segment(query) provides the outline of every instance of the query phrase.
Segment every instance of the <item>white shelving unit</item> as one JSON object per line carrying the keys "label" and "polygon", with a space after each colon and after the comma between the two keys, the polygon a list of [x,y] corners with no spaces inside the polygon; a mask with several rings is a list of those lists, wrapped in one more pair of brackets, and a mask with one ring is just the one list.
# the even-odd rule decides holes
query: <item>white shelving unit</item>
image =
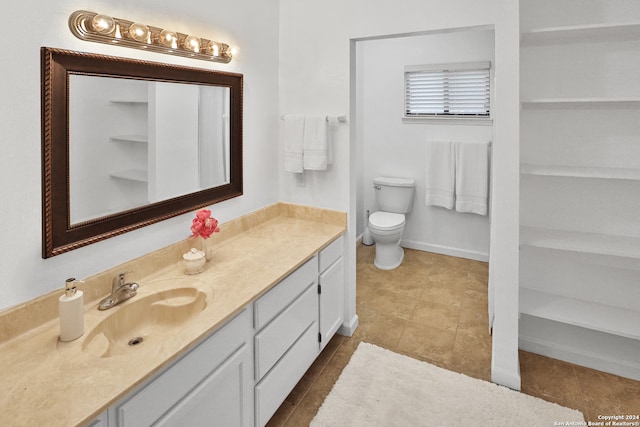
{"label": "white shelving unit", "polygon": [[625,23],[610,23],[552,27],[537,28],[521,34],[521,46],[528,47],[526,46],[546,45],[579,42],[600,42],[612,40],[613,41],[632,38],[640,38],[640,22],[629,22]]}
{"label": "white shelving unit", "polygon": [[146,183],[148,182],[148,174],[146,170],[134,169],[110,172],[109,177],[116,178],[131,181]]}
{"label": "white shelving unit", "polygon": [[536,227],[520,226],[521,237],[520,242],[522,246],[551,249],[599,255],[632,258],[640,260],[640,237],[620,236],[586,232],[551,229]]}
{"label": "white shelving unit", "polygon": [[640,180],[640,169],[634,168],[602,167],[580,166],[537,164],[522,163],[520,168],[521,174],[543,176],[568,177],[584,178],[605,179],[634,180]]}
{"label": "white shelving unit", "polygon": [[634,339],[640,339],[640,314],[635,311],[593,302],[564,297],[521,287],[520,292],[520,312],[526,314],[559,322]]}
{"label": "white shelving unit", "polygon": [[143,98],[129,97],[115,97],[110,99],[110,102],[116,104],[148,104],[148,100]]}
{"label": "white shelving unit", "polygon": [[[637,293],[634,284],[628,281],[640,263],[640,236],[632,220],[636,209],[640,221],[640,205],[630,203],[623,207],[628,212],[618,212],[610,206],[598,205],[598,201],[630,201],[640,197],[640,162],[624,156],[634,143],[640,144],[640,126],[622,123],[624,130],[618,131],[619,121],[608,122],[624,112],[624,117],[633,117],[640,107],[640,82],[631,74],[618,73],[620,69],[640,70],[638,59],[629,53],[640,41],[640,21],[622,22],[597,22],[592,24],[557,26],[534,25],[538,21],[558,22],[555,11],[568,11],[569,0],[539,4],[531,0],[521,0],[521,26],[532,28],[521,33],[521,76],[521,92],[527,93],[521,100],[521,174],[527,178],[521,181],[521,206],[542,207],[534,213],[521,210],[520,255],[521,272],[520,277],[521,348],[640,380],[640,302],[631,301],[622,291]],[[580,274],[571,274],[586,265],[597,278],[604,278],[611,269],[628,273],[614,274],[612,279],[583,285]],[[604,13],[600,9],[617,7],[604,0],[596,1],[584,15],[621,16],[615,9]],[[605,130],[591,136],[593,119],[603,123]],[[607,287],[606,303],[596,295],[604,292],[599,286]],[[607,230],[620,231],[615,236]],[[565,17],[569,19],[585,19],[581,17]]]}
{"label": "white shelving unit", "polygon": [[113,141],[132,143],[148,143],[148,137],[145,135],[114,135],[109,138]]}
{"label": "white shelving unit", "polygon": [[[130,134],[116,134],[108,136],[110,142],[122,145],[115,158],[112,158],[112,167],[122,163],[130,166],[120,170],[111,170],[108,177],[120,180],[148,185],[149,181],[148,164],[148,138],[147,134],[132,133]],[[108,100],[118,112],[124,123],[128,120],[138,120],[144,124],[144,129],[148,132],[148,97],[145,86],[136,84],[135,89],[130,87],[131,93],[116,93]],[[135,192],[144,192],[144,197],[137,196],[139,203],[148,200],[148,187],[137,186]],[[136,151],[144,154],[143,162],[132,160]],[[125,189],[120,190],[132,192],[134,187],[129,187]],[[114,128],[122,130],[122,121]],[[144,87],[144,91],[139,90]]]}
{"label": "white shelving unit", "polygon": [[572,108],[579,109],[626,108],[636,108],[640,107],[640,98],[617,98],[614,97],[610,98],[550,98],[528,99],[521,100],[522,108],[527,109],[539,108],[552,109],[559,109]]}

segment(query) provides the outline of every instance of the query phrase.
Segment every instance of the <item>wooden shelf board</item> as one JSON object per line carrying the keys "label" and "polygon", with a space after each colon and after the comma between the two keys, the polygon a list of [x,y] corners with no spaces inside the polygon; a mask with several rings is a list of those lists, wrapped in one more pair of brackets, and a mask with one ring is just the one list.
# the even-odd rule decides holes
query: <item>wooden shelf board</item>
{"label": "wooden shelf board", "polygon": [[597,167],[568,166],[556,165],[544,165],[524,163],[521,166],[521,174],[544,176],[569,177],[587,178],[610,179],[635,180],[640,180],[640,168],[629,168]]}
{"label": "wooden shelf board", "polygon": [[520,231],[520,244],[526,246],[600,255],[640,259],[640,237],[633,237],[571,231],[559,230],[525,226],[521,226]]}
{"label": "wooden shelf board", "polygon": [[595,330],[635,339],[640,339],[640,312],[627,309],[547,293],[520,287],[520,313]]}
{"label": "wooden shelf board", "polygon": [[640,23],[636,22],[629,22],[625,23],[595,24],[539,28],[521,33],[521,46],[527,46],[557,44],[575,42],[587,42],[610,41],[636,39],[640,39]]}

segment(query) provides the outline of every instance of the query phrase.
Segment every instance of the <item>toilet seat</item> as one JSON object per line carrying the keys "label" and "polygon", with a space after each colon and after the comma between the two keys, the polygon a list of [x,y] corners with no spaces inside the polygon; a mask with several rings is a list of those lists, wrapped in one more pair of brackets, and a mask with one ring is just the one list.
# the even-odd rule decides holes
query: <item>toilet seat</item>
{"label": "toilet seat", "polygon": [[388,212],[378,211],[370,215],[369,220],[369,225],[372,229],[380,231],[389,231],[396,230],[404,226],[405,222],[405,215],[401,214]]}

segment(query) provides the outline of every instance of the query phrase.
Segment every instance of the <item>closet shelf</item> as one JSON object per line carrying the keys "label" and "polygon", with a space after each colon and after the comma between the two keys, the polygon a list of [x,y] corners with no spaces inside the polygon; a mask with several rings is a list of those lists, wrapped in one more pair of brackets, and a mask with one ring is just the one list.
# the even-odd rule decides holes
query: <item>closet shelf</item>
{"label": "closet shelf", "polygon": [[521,166],[521,174],[541,176],[570,177],[608,179],[631,180],[640,180],[640,169],[634,168],[598,167],[565,166],[559,165],[544,165],[523,163]]}
{"label": "closet shelf", "polygon": [[599,331],[618,335],[634,339],[640,339],[640,312],[623,308],[606,305],[533,290],[521,286],[519,299],[520,305],[520,313]]}
{"label": "closet shelf", "polygon": [[109,138],[113,141],[127,142],[134,143],[147,143],[149,138],[145,135],[115,135]]}
{"label": "closet shelf", "polygon": [[544,108],[548,109],[559,108],[636,108],[640,107],[640,98],[599,97],[601,98],[544,98],[524,99],[520,102],[524,109],[531,108]]}
{"label": "closet shelf", "polygon": [[617,41],[621,40],[640,39],[640,22],[628,22],[626,23],[590,24],[586,25],[564,26],[539,28],[529,31],[521,33],[521,46],[529,46],[544,45],[580,42]]}
{"label": "closet shelf", "polygon": [[109,177],[132,181],[148,183],[148,174],[146,170],[132,169],[127,170],[116,171],[109,173]]}
{"label": "closet shelf", "polygon": [[526,226],[521,226],[520,231],[520,246],[526,246],[600,255],[640,259],[640,237],[634,237],[585,232],[560,230]]}
{"label": "closet shelf", "polygon": [[111,103],[120,104],[148,104],[148,100],[147,99],[125,98],[113,98],[109,100]]}

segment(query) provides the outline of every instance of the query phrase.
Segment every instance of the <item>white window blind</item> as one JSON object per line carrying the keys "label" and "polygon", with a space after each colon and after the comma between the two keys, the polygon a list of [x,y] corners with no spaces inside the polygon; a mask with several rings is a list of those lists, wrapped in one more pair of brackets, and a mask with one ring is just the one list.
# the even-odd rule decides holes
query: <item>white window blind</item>
{"label": "white window blind", "polygon": [[467,117],[490,117],[490,62],[477,63],[452,64],[405,67],[405,117],[421,117],[444,116]]}

